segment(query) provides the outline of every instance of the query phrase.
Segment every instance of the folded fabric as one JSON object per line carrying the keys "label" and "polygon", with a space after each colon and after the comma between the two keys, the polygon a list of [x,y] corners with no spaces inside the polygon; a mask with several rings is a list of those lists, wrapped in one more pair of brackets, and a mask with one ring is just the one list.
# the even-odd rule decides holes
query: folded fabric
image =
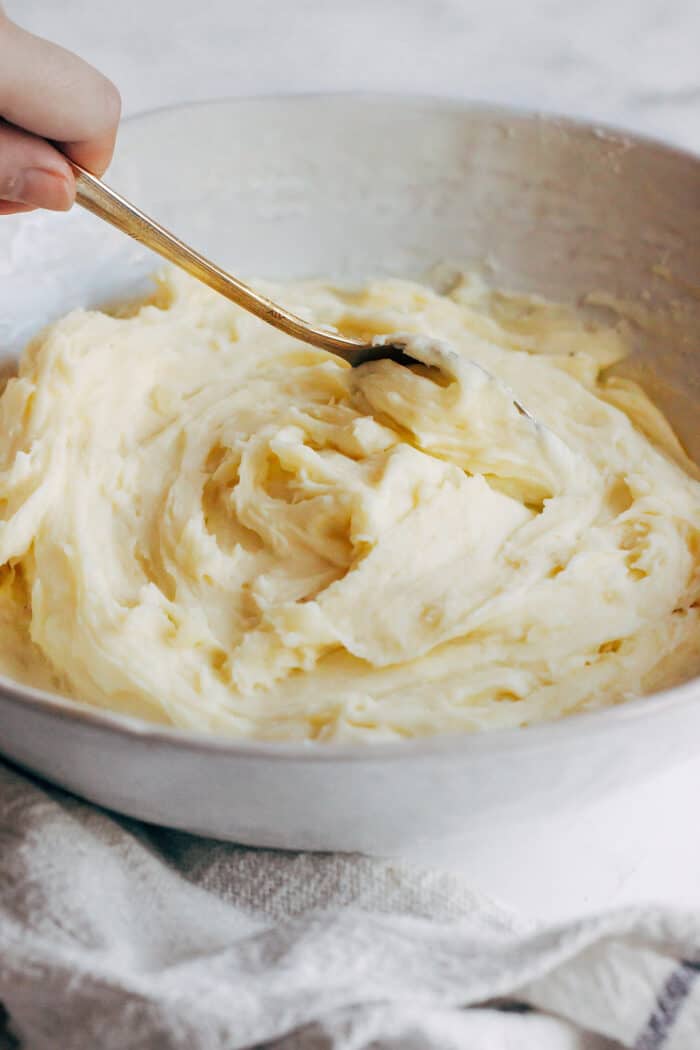
{"label": "folded fabric", "polygon": [[503,1050],[691,1050],[700,1045],[700,916],[657,909],[622,911],[548,928],[509,914],[453,874],[352,855],[294,854],[243,848],[144,825],[106,813],[0,763],[0,998],[5,1010],[5,1046],[33,1050],[219,1050],[267,1046],[285,1050],[362,1050],[368,1048]]}

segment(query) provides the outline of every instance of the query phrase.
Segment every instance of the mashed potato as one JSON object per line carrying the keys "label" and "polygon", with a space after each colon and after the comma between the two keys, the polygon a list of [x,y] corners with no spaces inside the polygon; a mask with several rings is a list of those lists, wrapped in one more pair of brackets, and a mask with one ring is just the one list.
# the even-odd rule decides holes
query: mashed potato
{"label": "mashed potato", "polygon": [[[414,283],[386,280],[350,292],[317,282],[265,288],[289,307],[352,336],[410,332],[448,340],[455,353],[442,371],[378,361],[353,370],[337,359],[277,333],[188,278],[173,272],[163,279],[157,299],[126,318],[78,310],[50,327],[27,351],[0,399],[0,670],[5,674],[100,706],[191,729],[274,739],[381,739],[522,725],[626,699],[676,682],[699,670],[700,485],[664,420],[640,389],[620,380],[601,380],[600,372],[625,352],[616,330],[586,325],[562,308],[493,293],[466,277],[445,297]],[[517,412],[515,395],[539,423]]]}

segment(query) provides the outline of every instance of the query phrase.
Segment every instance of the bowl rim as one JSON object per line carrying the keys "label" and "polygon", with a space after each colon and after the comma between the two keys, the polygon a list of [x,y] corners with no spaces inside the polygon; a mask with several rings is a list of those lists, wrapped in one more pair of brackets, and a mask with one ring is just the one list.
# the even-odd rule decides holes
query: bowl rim
{"label": "bowl rim", "polygon": [[479,732],[443,733],[406,739],[353,742],[288,741],[218,735],[205,731],[188,730],[113,711],[19,683],[0,674],[0,703],[31,710],[97,733],[107,731],[112,735],[152,746],[168,746],[177,750],[222,754],[232,757],[302,762],[391,760],[459,756],[466,758],[482,753],[505,754],[514,751],[538,752],[556,745],[560,737],[575,734],[579,742],[612,733],[627,733],[627,725],[641,721],[651,722],[676,710],[700,703],[700,677],[674,687],[628,700],[612,706],[576,713],[530,725],[484,730]]}
{"label": "bowl rim", "polygon": [[[676,143],[650,133],[630,130],[614,123],[590,117],[567,114],[545,108],[533,108],[462,97],[458,95],[371,90],[311,90],[285,93],[265,92],[233,96],[217,96],[158,106],[135,111],[122,119],[120,127],[147,121],[151,118],[170,113],[200,108],[233,107],[273,102],[291,104],[346,101],[366,104],[389,103],[431,106],[437,109],[450,110],[521,121],[525,123],[534,122],[577,132],[601,141],[627,146],[649,147],[695,163],[700,162],[700,150]],[[118,158],[119,138],[114,156]]]}
{"label": "bowl rim", "polygon": [[[98,732],[107,731],[128,740],[241,758],[311,762],[392,760],[456,755],[461,756],[548,748],[563,735],[576,733],[577,737],[623,732],[631,721],[650,720],[700,701],[700,677],[663,690],[604,707],[530,725],[460,733],[445,733],[406,739],[342,743],[310,741],[281,741],[218,735],[151,722],[23,684],[0,673],[0,704],[8,703]],[[544,110],[498,104],[451,95],[371,91],[314,91],[282,94],[268,93],[204,99],[160,106],[130,114],[121,124],[137,125],[166,114],[201,108],[248,106],[273,102],[295,105],[324,102],[355,102],[369,106],[379,102],[439,109],[559,128],[613,144],[651,148],[697,165],[700,176],[700,152],[643,133],[633,132],[603,121]]]}

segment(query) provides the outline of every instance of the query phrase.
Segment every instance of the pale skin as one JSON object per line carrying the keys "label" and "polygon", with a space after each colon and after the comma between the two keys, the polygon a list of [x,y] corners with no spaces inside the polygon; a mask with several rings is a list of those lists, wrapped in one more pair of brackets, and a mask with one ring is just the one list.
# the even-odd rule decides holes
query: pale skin
{"label": "pale skin", "polygon": [[113,152],[121,105],[119,93],[111,81],[79,57],[22,29],[9,20],[0,7],[0,216],[40,208],[61,211],[70,209],[75,200],[75,179],[66,155],[100,176],[109,165]]}

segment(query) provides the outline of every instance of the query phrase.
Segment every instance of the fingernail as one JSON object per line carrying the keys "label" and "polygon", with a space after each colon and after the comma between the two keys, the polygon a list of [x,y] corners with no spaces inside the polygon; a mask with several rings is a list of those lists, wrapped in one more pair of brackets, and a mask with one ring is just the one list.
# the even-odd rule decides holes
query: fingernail
{"label": "fingernail", "polygon": [[18,174],[17,178],[6,197],[14,202],[60,211],[66,211],[72,206],[74,199],[74,187],[71,182],[64,174],[43,169],[35,168],[26,170]]}

